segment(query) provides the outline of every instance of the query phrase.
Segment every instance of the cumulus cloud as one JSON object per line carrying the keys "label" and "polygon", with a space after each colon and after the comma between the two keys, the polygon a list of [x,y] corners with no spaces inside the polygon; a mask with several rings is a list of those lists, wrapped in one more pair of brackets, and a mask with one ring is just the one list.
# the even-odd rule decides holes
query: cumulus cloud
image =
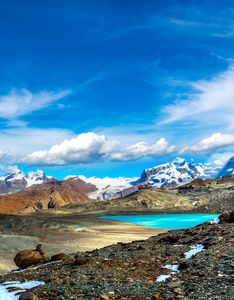
{"label": "cumulus cloud", "polygon": [[103,135],[98,135],[92,132],[79,134],[77,137],[69,140],[65,140],[60,144],[53,145],[49,150],[40,151],[36,151],[24,157],[21,161],[26,163],[44,165],[56,165],[77,164],[81,163],[85,164],[97,162],[100,162],[106,159],[109,159],[113,161],[125,161],[136,160],[145,157],[159,157],[173,153],[176,149],[176,147],[169,144],[163,137],[154,144],[151,145],[145,142],[140,142],[136,144],[120,149],[120,142],[113,140],[109,140]]}
{"label": "cumulus cloud", "polygon": [[109,156],[119,143],[116,141],[108,141],[104,135],[99,136],[94,133],[90,132],[78,135],[77,137],[70,140],[64,140],[61,144],[53,145],[49,150],[41,151],[37,151],[25,157],[22,161],[33,164],[48,165],[58,165],[75,164],[82,163],[84,164],[102,161],[105,158]]}
{"label": "cumulus cloud", "polygon": [[47,107],[52,103],[72,93],[71,89],[59,92],[48,92],[46,91],[34,94],[30,92],[30,91],[26,89],[22,89],[18,90],[13,88],[8,95],[0,96],[0,118],[4,119],[9,120],[14,124],[18,122],[17,119],[21,116],[26,115],[34,111]]}
{"label": "cumulus cloud", "polygon": [[159,139],[156,143],[151,145],[145,142],[140,142],[130,146],[124,148],[120,151],[111,155],[111,159],[114,161],[126,161],[135,160],[139,159],[143,157],[152,157],[152,158],[165,156],[166,155],[175,152],[176,148],[175,146],[171,145],[163,138]]}
{"label": "cumulus cloud", "polygon": [[174,122],[180,120],[189,120],[190,122],[194,120],[208,124],[210,121],[214,124],[220,124],[220,121],[234,127],[233,115],[234,111],[234,66],[232,63],[228,69],[210,80],[203,80],[196,82],[190,82],[189,85],[193,90],[183,99],[179,99],[173,104],[164,107],[163,111],[166,115],[165,119],[161,122],[162,124]]}
{"label": "cumulus cloud", "polygon": [[211,136],[200,141],[196,144],[192,146],[188,146],[182,149],[181,153],[187,152],[185,151],[204,153],[210,153],[214,152],[218,149],[229,146],[234,145],[234,135],[227,135],[219,133],[216,133],[212,135]]}

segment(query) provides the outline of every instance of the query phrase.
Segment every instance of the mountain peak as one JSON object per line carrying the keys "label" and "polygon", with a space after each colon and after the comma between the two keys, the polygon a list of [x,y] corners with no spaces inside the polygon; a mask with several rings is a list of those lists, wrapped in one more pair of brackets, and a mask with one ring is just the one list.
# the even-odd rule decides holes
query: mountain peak
{"label": "mountain peak", "polygon": [[25,177],[27,182],[27,186],[25,187],[31,187],[32,185],[39,184],[43,184],[41,183],[49,181],[48,177],[46,177],[46,176],[42,170],[38,170],[35,172],[29,172],[27,176]]}
{"label": "mountain peak", "polygon": [[186,164],[187,163],[185,159],[183,158],[178,157],[174,159],[171,163],[176,164],[174,165],[182,166]]}
{"label": "mountain peak", "polygon": [[232,156],[224,166],[221,170],[218,176],[221,177],[228,175],[233,175],[234,173],[234,156]]}
{"label": "mountain peak", "polygon": [[200,163],[196,164],[192,162],[188,163],[184,158],[177,158],[170,162],[162,165],[157,166],[153,168],[144,170],[141,176],[141,180],[142,184],[151,185],[157,188],[164,186],[169,189],[178,187],[180,185],[185,184],[199,177],[202,178],[214,177],[215,172],[213,168],[207,167]]}

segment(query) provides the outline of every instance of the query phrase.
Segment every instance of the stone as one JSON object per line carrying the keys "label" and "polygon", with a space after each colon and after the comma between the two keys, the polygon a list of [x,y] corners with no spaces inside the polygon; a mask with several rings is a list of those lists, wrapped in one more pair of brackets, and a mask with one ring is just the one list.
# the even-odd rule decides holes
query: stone
{"label": "stone", "polygon": [[178,269],[180,271],[181,271],[188,268],[189,266],[189,264],[185,261],[183,261],[179,264]]}
{"label": "stone", "polygon": [[174,243],[178,241],[179,239],[179,237],[175,235],[168,235],[164,236],[158,241],[160,242],[164,241],[162,242]]}
{"label": "stone", "polygon": [[223,214],[219,216],[220,222],[221,223],[226,223],[224,222],[230,223],[234,223],[234,211],[233,211],[229,213],[228,212],[224,213]]}
{"label": "stone", "polygon": [[89,260],[90,259],[77,255],[76,254],[74,264],[77,265],[81,265],[79,266],[87,264]]}
{"label": "stone", "polygon": [[38,300],[38,298],[34,293],[30,292],[24,292],[19,298],[19,300]]}
{"label": "stone", "polygon": [[107,300],[111,300],[110,299],[107,295],[103,294],[104,295],[100,295],[101,299]]}
{"label": "stone", "polygon": [[51,262],[56,261],[63,260],[67,259],[67,255],[64,253],[59,253],[57,254],[56,254],[50,257],[52,258],[50,260]]}
{"label": "stone", "polygon": [[15,264],[20,268],[22,268],[23,269],[33,265],[48,263],[50,259],[50,255],[41,249],[41,245],[37,245],[36,249],[31,249],[25,250],[18,252],[14,259]]}

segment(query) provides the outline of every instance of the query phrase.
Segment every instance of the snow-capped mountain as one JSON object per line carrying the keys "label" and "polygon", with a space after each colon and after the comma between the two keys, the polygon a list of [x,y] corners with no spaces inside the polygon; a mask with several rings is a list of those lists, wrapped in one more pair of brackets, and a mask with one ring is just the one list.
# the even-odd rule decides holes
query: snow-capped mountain
{"label": "snow-capped mountain", "polygon": [[202,165],[201,163],[195,164],[192,162],[188,163],[185,159],[180,158],[176,158],[176,159],[169,163],[157,166],[153,168],[144,170],[141,176],[140,182],[144,185],[151,185],[157,188],[164,186],[169,189],[174,188],[187,183],[197,178],[213,178],[217,174],[217,170],[213,168]]}
{"label": "snow-capped mountain", "polygon": [[234,157],[233,155],[222,169],[219,174],[218,177],[220,177],[228,175],[234,175]]}
{"label": "snow-capped mountain", "polygon": [[5,175],[1,176],[0,177],[0,195],[5,194],[14,193],[26,188],[30,187],[36,184],[40,184],[44,182],[46,182],[50,180],[43,172],[43,171],[38,170],[37,172],[31,172],[26,176],[23,172],[18,169],[14,169],[10,171]]}
{"label": "snow-capped mountain", "polygon": [[[139,186],[145,186],[149,185],[158,188],[165,187],[168,189],[175,188],[181,185],[186,184],[197,178],[213,178],[218,177],[218,172],[217,168],[209,167],[199,163],[187,162],[185,159],[177,158],[171,162],[153,167],[155,168],[145,169],[140,177],[132,178],[123,178],[125,177],[114,178],[106,177],[102,179],[97,177],[86,178],[85,176],[68,176],[63,180],[67,180],[70,178],[83,180],[84,182],[92,184],[96,190],[87,195],[91,199],[95,199],[101,201],[126,196],[138,190]],[[0,195],[5,194],[14,193],[34,185],[38,185],[51,180],[51,177],[47,177],[43,172],[44,171],[30,172],[26,175],[18,169],[14,169],[5,175],[0,177]],[[234,174],[234,156],[227,164],[219,174],[219,176]]]}
{"label": "snow-capped mountain", "polygon": [[27,176],[25,177],[27,182],[26,188],[27,187],[29,187],[37,184],[41,184],[50,180],[50,178],[45,175],[43,171],[39,170],[36,172],[29,172]]}
{"label": "snow-capped mountain", "polygon": [[153,186],[157,188],[164,186],[169,189],[174,188],[192,181],[197,178],[213,178],[217,173],[216,169],[202,165],[201,163],[195,164],[192,162],[188,163],[185,159],[177,158],[171,162],[157,166],[153,168],[144,170],[140,178],[126,178],[122,177],[116,178],[112,178],[106,177],[102,179],[97,177],[86,178],[85,176],[69,176],[64,179],[74,178],[72,179],[78,178],[88,183],[90,183],[96,186],[97,190],[88,195],[90,199],[95,199],[100,201],[112,199],[120,197],[126,196],[135,191],[137,191],[140,185],[146,186],[147,185]]}
{"label": "snow-capped mountain", "polygon": [[136,185],[136,184],[139,179],[140,178],[126,178],[122,177],[116,178],[112,178],[106,177],[102,179],[97,177],[86,178],[86,177],[81,175],[79,176],[69,176],[64,179],[65,180],[70,179],[68,178],[78,179],[78,178],[86,182],[86,183],[90,183],[96,186],[97,190],[89,194],[88,197],[91,199],[95,199],[101,201],[112,199],[128,195],[129,194],[138,189]]}

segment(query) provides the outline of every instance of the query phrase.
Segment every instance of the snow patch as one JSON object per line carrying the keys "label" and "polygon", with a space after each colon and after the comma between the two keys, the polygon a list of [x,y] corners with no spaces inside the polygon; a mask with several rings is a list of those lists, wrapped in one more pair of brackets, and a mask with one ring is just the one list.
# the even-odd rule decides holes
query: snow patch
{"label": "snow patch", "polygon": [[202,244],[199,244],[195,245],[189,247],[192,249],[187,252],[185,253],[184,254],[186,258],[187,259],[191,258],[194,255],[202,251],[205,251],[205,249],[203,245]]}
{"label": "snow patch", "polygon": [[171,270],[174,271],[167,275],[160,275],[157,279],[156,281],[159,282],[164,281],[168,278],[170,278],[173,274],[177,274],[175,273],[180,271],[178,269],[179,265],[166,265],[162,268],[166,268]]}
{"label": "snow patch", "polygon": [[220,220],[219,217],[215,218],[211,220],[210,219],[210,224],[217,224],[221,221]]}
{"label": "snow patch", "polygon": [[[31,289],[40,285],[44,285],[45,284],[44,282],[36,281],[32,281],[28,282],[28,281],[21,283],[17,281],[11,281],[13,282],[8,281],[0,285],[0,291],[1,299],[8,300],[18,300],[20,296],[21,295],[16,295],[17,293],[26,291],[26,289]],[[8,288],[12,287],[20,288],[20,290],[12,291],[13,292],[8,291]]]}
{"label": "snow patch", "polygon": [[172,270],[176,272],[178,272],[178,269],[179,265],[165,265],[164,268],[166,268]]}
{"label": "snow patch", "polygon": [[[179,269],[179,265],[166,265],[162,268],[166,268],[171,270],[174,271],[167,275],[161,275],[157,278],[156,282],[165,281],[168,277],[169,279],[172,275],[177,273],[178,271],[179,273],[178,267]],[[205,250],[203,245],[202,244],[198,244],[196,245],[190,246],[191,250],[188,250],[190,251],[184,253],[184,254],[186,258],[187,259],[191,258],[195,254]],[[181,246],[179,245],[176,245],[173,247],[177,246]]]}

